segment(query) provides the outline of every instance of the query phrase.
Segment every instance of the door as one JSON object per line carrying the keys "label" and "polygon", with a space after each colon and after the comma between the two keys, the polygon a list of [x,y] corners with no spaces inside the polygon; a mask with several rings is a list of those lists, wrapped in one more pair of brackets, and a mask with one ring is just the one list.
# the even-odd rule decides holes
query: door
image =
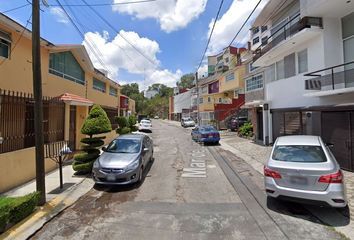
{"label": "door", "polygon": [[258,140],[263,141],[263,114],[262,109],[258,109],[257,112],[257,136]]}
{"label": "door", "polygon": [[338,162],[342,168],[348,170],[353,171],[352,156],[352,144],[353,136],[351,128],[354,122],[354,121],[350,118],[354,116],[352,112],[322,112],[322,137],[325,143],[331,143],[334,145],[331,149]]}
{"label": "door", "polygon": [[69,134],[69,146],[72,151],[76,149],[76,106],[70,106],[70,117]]}

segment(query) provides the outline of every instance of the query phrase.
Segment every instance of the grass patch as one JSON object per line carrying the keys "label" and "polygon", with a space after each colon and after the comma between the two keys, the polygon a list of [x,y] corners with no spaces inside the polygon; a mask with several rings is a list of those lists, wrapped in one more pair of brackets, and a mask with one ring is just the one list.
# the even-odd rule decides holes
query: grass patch
{"label": "grass patch", "polygon": [[37,205],[39,199],[39,195],[38,191],[33,193],[19,197],[0,197],[0,233],[4,232],[7,229],[20,221],[25,218],[32,213]]}

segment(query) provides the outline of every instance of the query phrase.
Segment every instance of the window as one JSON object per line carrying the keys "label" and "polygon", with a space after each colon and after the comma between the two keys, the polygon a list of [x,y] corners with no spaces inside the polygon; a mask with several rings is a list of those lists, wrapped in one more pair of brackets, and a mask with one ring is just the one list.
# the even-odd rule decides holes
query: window
{"label": "window", "polygon": [[93,78],[93,89],[103,92],[106,92],[106,83],[95,78]]}
{"label": "window", "polygon": [[325,155],[321,146],[317,146],[297,145],[280,145],[275,147],[272,158],[277,161],[294,162],[316,163],[317,162],[326,162],[327,160],[326,156]]}
{"label": "window", "polygon": [[208,103],[211,103],[211,97],[208,97]]}
{"label": "window", "polygon": [[230,62],[229,61],[229,57],[226,57],[225,60],[226,63]]}
{"label": "window", "polygon": [[199,103],[202,104],[203,104],[203,98],[199,98]]}
{"label": "window", "polygon": [[218,101],[220,103],[222,103],[222,98],[219,98]]}
{"label": "window", "polygon": [[226,75],[225,79],[226,83],[227,81],[231,81],[235,79],[235,74],[233,73],[229,73],[231,74]]}
{"label": "window", "polygon": [[279,80],[284,78],[284,60],[279,60],[281,61],[276,62],[276,74],[277,78],[275,79]]}
{"label": "window", "polygon": [[117,97],[118,93],[118,90],[115,88],[111,86],[110,85],[109,93],[112,97],[113,96]]}
{"label": "window", "polygon": [[264,36],[266,37],[263,37],[261,41],[263,47],[264,46],[268,43],[268,36]]}
{"label": "window", "polygon": [[276,80],[275,73],[275,64],[274,64],[270,65],[270,66],[266,68],[265,73],[265,81],[267,82],[271,82]]}
{"label": "window", "polygon": [[262,26],[261,29],[262,34],[263,32],[267,31],[268,27],[267,29],[267,26]]}
{"label": "window", "polygon": [[66,51],[66,52],[55,53],[51,53],[50,55],[49,66],[49,73],[53,74],[80,84],[85,85],[85,73],[78,62],[77,61],[70,51]]}
{"label": "window", "polygon": [[261,74],[257,75],[250,77],[252,78],[246,79],[246,90],[247,92],[263,88],[263,75]]}
{"label": "window", "polygon": [[222,54],[221,56],[217,57],[217,62],[220,62],[223,58]]}
{"label": "window", "polygon": [[288,78],[296,75],[295,62],[295,53],[293,53],[284,57],[284,72],[285,78]]}
{"label": "window", "polygon": [[298,59],[298,73],[303,73],[308,71],[308,64],[307,49],[306,49],[302,51],[297,53]]}
{"label": "window", "polygon": [[252,33],[255,34],[257,34],[259,31],[259,27],[257,27],[259,26],[255,27],[252,29]]}
{"label": "window", "polygon": [[208,92],[208,86],[206,85],[207,86],[203,86],[201,90],[202,95],[203,94],[207,94]]}
{"label": "window", "polygon": [[11,43],[11,39],[10,35],[4,32],[0,31],[0,57],[8,58],[10,57]]}
{"label": "window", "polygon": [[259,42],[259,37],[257,37],[253,39],[253,45]]}

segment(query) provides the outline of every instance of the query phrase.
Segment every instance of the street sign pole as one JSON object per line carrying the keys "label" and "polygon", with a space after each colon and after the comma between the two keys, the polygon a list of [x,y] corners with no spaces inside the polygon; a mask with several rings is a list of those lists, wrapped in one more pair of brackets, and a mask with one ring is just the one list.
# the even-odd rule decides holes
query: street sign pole
{"label": "street sign pole", "polygon": [[35,140],[36,174],[36,190],[40,193],[40,197],[38,205],[42,206],[46,202],[45,179],[44,151],[43,124],[43,113],[42,90],[41,68],[40,47],[40,5],[39,0],[33,0],[32,3],[32,62],[33,80],[34,106],[34,116],[35,124],[34,122],[35,132]]}

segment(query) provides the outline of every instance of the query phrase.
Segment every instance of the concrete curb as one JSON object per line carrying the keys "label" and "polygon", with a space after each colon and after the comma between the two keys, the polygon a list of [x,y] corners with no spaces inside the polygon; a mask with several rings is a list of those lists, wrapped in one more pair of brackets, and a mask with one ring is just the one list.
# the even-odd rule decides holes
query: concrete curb
{"label": "concrete curb", "polygon": [[60,213],[75,203],[78,199],[89,191],[93,187],[94,183],[91,178],[85,178],[80,182],[45,204],[45,205],[39,208],[33,213],[29,216],[20,222],[15,225],[0,236],[0,240],[26,239],[30,237],[34,234],[40,229],[48,222]]}

